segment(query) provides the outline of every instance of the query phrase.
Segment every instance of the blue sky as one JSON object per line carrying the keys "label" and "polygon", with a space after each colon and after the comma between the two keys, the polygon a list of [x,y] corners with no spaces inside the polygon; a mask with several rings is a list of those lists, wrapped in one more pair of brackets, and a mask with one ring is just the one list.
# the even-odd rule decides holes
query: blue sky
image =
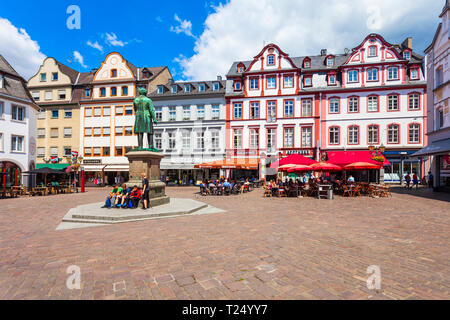
{"label": "blue sky", "polygon": [[[26,1],[20,9],[16,1],[0,1],[0,51],[25,78],[34,73],[45,56],[52,56],[67,65],[72,51],[77,53],[71,67],[81,71],[86,71],[98,67],[106,55],[112,51],[118,51],[127,59],[137,66],[168,66],[176,79],[213,79],[218,74],[224,75],[233,61],[250,59],[260,51],[264,43],[275,42],[291,56],[318,54],[321,48],[327,48],[329,52],[342,53],[345,48],[355,47],[371,32],[379,33],[392,43],[398,43],[408,36],[412,36],[415,51],[421,54],[432,39],[439,21],[438,17],[445,0],[381,0],[376,2],[367,0],[275,0],[179,1],[121,1],[52,0],[48,1]],[[77,4],[81,10],[81,30],[69,30],[66,26],[67,6]],[[89,46],[88,42],[96,46],[102,50]]]}

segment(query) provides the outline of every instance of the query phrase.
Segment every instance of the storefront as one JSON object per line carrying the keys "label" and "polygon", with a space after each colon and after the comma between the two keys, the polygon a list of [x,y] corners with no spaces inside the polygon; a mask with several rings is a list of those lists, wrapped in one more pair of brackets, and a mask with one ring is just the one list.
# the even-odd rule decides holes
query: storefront
{"label": "storefront", "polygon": [[225,159],[218,161],[209,162],[195,165],[195,168],[204,169],[205,171],[205,179],[218,179],[222,177],[227,178],[238,180],[249,178],[253,178],[258,179],[259,175],[258,169],[259,163],[259,158],[232,158],[230,159]]}
{"label": "storefront", "polygon": [[8,161],[0,161],[0,172],[3,172],[0,176],[1,187],[4,188],[9,188],[12,186],[16,186],[21,185],[22,181],[21,179],[22,173],[22,172],[19,166],[12,162]]}
{"label": "storefront", "polygon": [[415,150],[411,151],[386,151],[383,153],[388,161],[390,162],[390,165],[384,167],[385,171],[385,179],[384,177],[386,183],[402,183],[404,180],[404,178],[407,173],[411,175],[416,174],[420,179],[426,175],[424,171],[425,163],[422,158],[416,157],[410,157],[417,151]]}

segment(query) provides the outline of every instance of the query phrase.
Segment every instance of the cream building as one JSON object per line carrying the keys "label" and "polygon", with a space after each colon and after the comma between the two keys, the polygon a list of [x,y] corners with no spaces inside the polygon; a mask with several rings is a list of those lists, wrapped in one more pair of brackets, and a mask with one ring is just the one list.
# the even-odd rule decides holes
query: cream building
{"label": "cream building", "polygon": [[[34,100],[41,108],[37,118],[37,167],[48,166],[59,169],[68,165],[65,157],[71,155],[71,151],[79,151],[80,139],[80,109],[77,99],[74,95],[73,87],[81,75],[79,72],[59,62],[53,58],[50,57],[45,59],[36,75],[30,78],[28,82],[28,88]],[[57,157],[62,159],[59,163],[52,164],[48,163],[51,157]]]}

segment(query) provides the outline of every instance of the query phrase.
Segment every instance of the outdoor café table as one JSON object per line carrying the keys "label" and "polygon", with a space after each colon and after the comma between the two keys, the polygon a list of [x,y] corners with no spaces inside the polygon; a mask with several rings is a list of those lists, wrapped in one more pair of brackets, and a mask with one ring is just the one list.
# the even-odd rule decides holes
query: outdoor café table
{"label": "outdoor caf\u00e9 table", "polygon": [[44,196],[48,194],[48,188],[46,187],[36,187],[33,189],[34,193],[42,193]]}
{"label": "outdoor caf\u00e9 table", "polygon": [[319,199],[323,197],[326,198],[328,197],[328,189],[329,191],[332,187],[332,185],[328,184],[318,184],[318,194],[317,196]]}

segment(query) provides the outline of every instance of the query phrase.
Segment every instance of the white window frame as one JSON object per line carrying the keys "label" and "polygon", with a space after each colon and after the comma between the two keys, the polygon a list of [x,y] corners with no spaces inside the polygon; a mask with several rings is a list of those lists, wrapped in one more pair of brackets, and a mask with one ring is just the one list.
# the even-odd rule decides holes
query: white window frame
{"label": "white window frame", "polygon": [[[24,153],[25,151],[25,140],[24,136],[16,135],[11,135],[11,152],[18,153]],[[21,140],[20,146],[22,147],[20,149],[15,149],[15,147],[17,148],[18,144],[18,140]]]}

